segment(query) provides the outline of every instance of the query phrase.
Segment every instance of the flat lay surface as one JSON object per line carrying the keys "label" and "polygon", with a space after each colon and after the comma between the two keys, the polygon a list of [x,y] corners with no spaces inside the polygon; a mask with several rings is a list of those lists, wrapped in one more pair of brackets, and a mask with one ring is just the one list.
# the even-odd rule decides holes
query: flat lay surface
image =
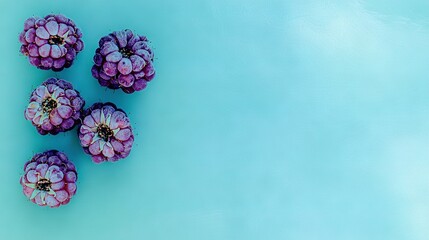
{"label": "flat lay surface", "polygon": [[[429,235],[429,3],[424,0],[391,1],[349,0],[286,0],[118,1],[84,0],[68,1],[0,1],[0,53],[1,99],[0,239],[68,240],[77,239],[226,240],[381,240],[427,240]],[[127,113],[134,131],[134,145],[129,157],[114,163],[94,164],[80,145],[76,130],[42,137],[23,115],[33,89],[51,76],[70,81],[89,107],[96,102],[113,102]],[[91,74],[92,60],[100,38],[114,31],[128,28],[147,37],[153,50],[156,76],[143,91],[130,94],[101,87]],[[84,49],[78,54],[71,67],[58,72],[36,69],[20,51],[19,34],[29,16],[44,16],[51,13],[60,13],[74,20],[83,33]],[[24,195],[19,181],[24,165],[33,155],[51,149],[63,151],[76,167],[78,174],[76,193],[68,204],[55,209],[37,206]]]}

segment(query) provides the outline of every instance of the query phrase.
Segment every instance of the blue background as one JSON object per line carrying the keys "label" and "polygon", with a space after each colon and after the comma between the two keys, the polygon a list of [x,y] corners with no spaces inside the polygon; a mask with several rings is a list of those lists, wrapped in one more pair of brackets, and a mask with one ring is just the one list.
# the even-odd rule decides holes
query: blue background
{"label": "blue background", "polygon": [[[250,0],[114,1],[78,0],[74,1],[44,0],[38,1],[0,0],[0,105],[1,158],[0,177],[0,239],[77,239],[272,240],[425,240],[429,238],[429,2],[425,0],[377,1]],[[71,81],[87,101],[87,106],[97,101],[112,101],[127,111],[136,133],[136,142],[130,157],[117,163],[96,165],[82,152],[75,131],[55,136],[40,136],[23,116],[31,90],[52,75]],[[144,91],[130,95],[101,88],[90,74],[92,59],[99,38],[112,31],[129,28],[150,38],[154,50],[157,76]],[[84,35],[85,49],[72,67],[59,73],[34,69],[19,52],[18,35],[26,18],[33,15],[42,16],[51,13],[62,13],[75,20]],[[35,153],[53,148],[63,151],[75,162],[79,172],[78,192],[69,205],[56,209],[40,208],[25,199],[18,182],[24,163]]]}

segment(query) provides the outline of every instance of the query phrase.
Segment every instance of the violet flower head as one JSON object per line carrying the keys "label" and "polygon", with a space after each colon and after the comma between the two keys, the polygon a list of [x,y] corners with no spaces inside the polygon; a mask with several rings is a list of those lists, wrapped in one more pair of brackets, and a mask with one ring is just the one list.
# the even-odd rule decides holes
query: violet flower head
{"label": "violet flower head", "polygon": [[20,182],[23,188],[23,192],[32,202],[41,206],[48,206],[52,208],[67,204],[76,192],[77,188],[76,184],[77,178],[77,172],[74,164],[69,160],[65,154],[56,150],[52,150],[34,155],[31,160],[26,163],[24,167],[24,174],[20,177]]}
{"label": "violet flower head", "polygon": [[116,107],[116,105],[112,103],[96,103],[89,108],[85,110],[83,121],[78,133],[81,145],[87,154],[91,155],[93,162],[98,163],[106,161],[113,162],[128,156],[132,148],[134,138],[129,119],[124,111]]}
{"label": "violet flower head", "polygon": [[33,17],[27,19],[24,24],[24,29],[19,36],[19,40],[22,44],[20,52],[29,57],[30,63],[40,69],[58,71],[60,71],[71,66],[77,54],[84,49],[84,45],[82,39],[82,33],[72,20],[62,15],[56,15],[50,14],[43,18]]}
{"label": "violet flower head", "polygon": [[140,36],[127,29],[122,31],[117,31],[101,38],[99,42],[99,48],[97,48],[93,59],[95,64],[92,68],[92,74],[98,81],[100,85],[113,89],[121,88],[124,92],[129,93],[142,90],[146,87],[147,83],[155,77],[155,70],[153,64],[154,55],[151,49],[148,45],[148,39],[144,36]]}
{"label": "violet flower head", "polygon": [[55,135],[61,132],[69,131],[76,125],[80,123],[82,111],[85,101],[80,96],[79,92],[73,88],[72,84],[64,80],[55,78],[49,78],[34,90],[31,95],[28,107],[26,109],[24,114],[26,119],[32,122],[32,123],[40,134],[45,135],[49,133]]}

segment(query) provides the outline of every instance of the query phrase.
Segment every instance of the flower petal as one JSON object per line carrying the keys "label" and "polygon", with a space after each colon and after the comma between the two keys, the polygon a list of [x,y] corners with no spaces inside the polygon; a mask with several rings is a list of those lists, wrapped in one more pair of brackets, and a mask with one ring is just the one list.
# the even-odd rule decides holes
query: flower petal
{"label": "flower petal", "polygon": [[60,205],[60,203],[54,196],[50,195],[48,195],[45,200],[46,204],[51,207],[56,207]]}
{"label": "flower petal", "polygon": [[31,170],[27,172],[26,177],[27,181],[31,183],[36,183],[38,181],[39,177],[39,173],[35,170]]}
{"label": "flower petal", "polygon": [[56,107],[55,109],[53,109],[50,113],[50,122],[55,126],[59,126],[63,121],[62,117],[59,115],[58,110]]}
{"label": "flower petal", "polygon": [[58,191],[56,193],[56,197],[55,197],[59,202],[63,202],[68,199],[69,195],[67,191],[63,190]]}
{"label": "flower petal", "polygon": [[39,48],[39,52],[40,56],[44,57],[48,57],[50,54],[51,49],[51,45],[47,44],[44,45]]}
{"label": "flower petal", "polygon": [[130,138],[131,134],[131,133],[130,129],[126,128],[127,129],[123,129],[116,133],[115,138],[121,141],[124,141]]}
{"label": "flower petal", "polygon": [[96,155],[100,154],[102,150],[100,148],[100,140],[98,140],[96,141],[90,145],[88,150],[89,150],[91,154]]}
{"label": "flower petal", "polygon": [[115,44],[111,41],[107,42],[105,42],[101,48],[100,53],[105,56],[106,56],[110,53],[116,51],[120,50],[119,49],[116,44]]}
{"label": "flower petal", "polygon": [[118,141],[114,139],[113,140],[112,138],[111,143],[113,147],[114,151],[118,152],[122,152],[124,149],[124,147],[121,142]]}
{"label": "flower petal", "polygon": [[59,28],[59,26],[57,22],[55,21],[50,21],[46,23],[45,26],[46,29],[50,35],[57,35]]}
{"label": "flower petal", "polygon": [[117,51],[115,51],[111,53],[106,56],[106,61],[115,63],[120,61],[123,57],[122,58],[122,54]]}
{"label": "flower petal", "polygon": [[91,132],[84,134],[80,136],[80,140],[81,144],[83,147],[88,147],[93,141],[93,137],[94,139],[95,134],[94,132]]}
{"label": "flower petal", "polygon": [[66,36],[65,35],[68,31],[68,26],[66,24],[62,23],[59,24],[58,36],[62,37]]}
{"label": "flower petal", "polygon": [[55,45],[52,45],[51,48],[50,56],[55,59],[60,58],[62,56],[62,52],[59,46]]}
{"label": "flower petal", "polygon": [[42,26],[41,26],[37,28],[36,31],[36,35],[40,38],[45,39],[49,39],[50,35],[46,29]]}
{"label": "flower petal", "polygon": [[130,59],[126,58],[122,58],[120,62],[119,60],[118,66],[118,69],[121,74],[126,75],[132,72],[133,68]]}
{"label": "flower petal", "polygon": [[36,170],[40,175],[41,178],[44,178],[48,168],[48,164],[39,164],[36,168]]}
{"label": "flower petal", "polygon": [[92,116],[96,124],[99,124],[100,122],[100,109],[96,109],[91,112],[91,116]]}
{"label": "flower petal", "polygon": [[111,144],[110,143],[106,143],[106,144],[103,149],[103,155],[107,157],[109,157],[109,158],[114,156],[114,150]]}
{"label": "flower petal", "polygon": [[70,171],[66,173],[66,178],[65,176],[66,181],[70,183],[71,182],[76,182],[77,178],[77,176],[75,172],[71,171]]}
{"label": "flower petal", "polygon": [[70,118],[72,116],[73,112],[72,108],[68,106],[64,105],[62,105],[57,108],[58,110],[59,115],[64,119]]}

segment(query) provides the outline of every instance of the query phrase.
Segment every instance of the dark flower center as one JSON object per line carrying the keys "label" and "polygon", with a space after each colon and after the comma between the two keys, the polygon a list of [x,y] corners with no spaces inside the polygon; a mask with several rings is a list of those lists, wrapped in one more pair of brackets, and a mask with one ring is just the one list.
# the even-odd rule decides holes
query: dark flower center
{"label": "dark flower center", "polygon": [[41,179],[37,182],[35,187],[36,187],[37,190],[44,191],[49,191],[52,183],[51,182],[51,181],[45,178],[43,178]]}
{"label": "dark flower center", "polygon": [[61,37],[57,35],[53,35],[52,37],[51,35],[48,41],[49,44],[52,45],[63,45],[64,43],[64,38]]}
{"label": "dark flower center", "polygon": [[49,113],[54,109],[57,107],[57,102],[53,99],[50,97],[46,98],[42,103],[42,106],[43,112],[48,113]]}
{"label": "dark flower center", "polygon": [[126,48],[122,48],[118,51],[122,54],[123,57],[128,58],[133,54],[133,51],[130,49]]}
{"label": "dark flower center", "polygon": [[108,141],[111,136],[113,136],[113,131],[105,124],[100,124],[97,128],[97,132],[100,138],[101,138],[105,141]]}

